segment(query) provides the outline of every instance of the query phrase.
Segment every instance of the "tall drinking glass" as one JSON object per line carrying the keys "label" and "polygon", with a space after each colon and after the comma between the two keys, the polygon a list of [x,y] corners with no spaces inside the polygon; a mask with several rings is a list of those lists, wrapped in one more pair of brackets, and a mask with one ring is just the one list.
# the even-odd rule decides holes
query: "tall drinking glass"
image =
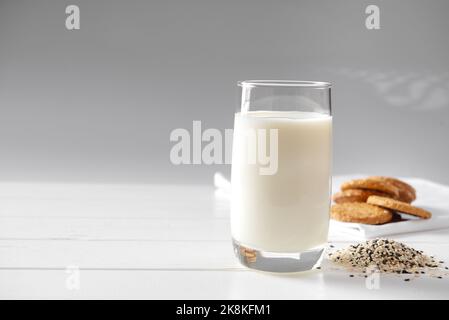
{"label": "tall drinking glass", "polygon": [[332,146],[331,83],[326,82],[249,80],[238,82],[241,92],[241,104],[235,116],[232,165],[232,178],[231,229],[235,253],[242,264],[250,268],[273,272],[294,272],[310,270],[319,265],[327,242],[329,220]]}

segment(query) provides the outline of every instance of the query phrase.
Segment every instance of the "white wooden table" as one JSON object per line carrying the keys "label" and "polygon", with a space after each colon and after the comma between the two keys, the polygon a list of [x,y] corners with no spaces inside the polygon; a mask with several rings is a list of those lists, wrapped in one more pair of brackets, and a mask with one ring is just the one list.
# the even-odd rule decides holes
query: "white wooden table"
{"label": "white wooden table", "polygon": [[[205,299],[279,299],[328,298],[332,299],[397,298],[449,298],[449,279],[421,278],[406,283],[401,276],[381,276],[379,289],[368,289],[363,278],[349,278],[348,273],[328,269],[325,262],[323,269],[295,275],[278,275],[249,271],[241,267],[233,255],[230,239],[229,222],[229,205],[226,200],[215,197],[213,186],[187,185],[113,185],[0,183],[0,298],[96,298]],[[391,237],[436,255],[439,259],[449,262],[449,229],[428,232],[402,235]],[[354,239],[330,234],[330,241],[338,247],[353,243]]]}

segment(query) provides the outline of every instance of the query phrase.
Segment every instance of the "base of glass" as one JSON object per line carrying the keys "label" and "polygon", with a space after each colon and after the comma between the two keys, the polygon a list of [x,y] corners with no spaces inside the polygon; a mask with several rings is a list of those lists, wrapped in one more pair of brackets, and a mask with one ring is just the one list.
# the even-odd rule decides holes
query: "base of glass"
{"label": "base of glass", "polygon": [[324,252],[325,248],[323,247],[313,249],[301,252],[293,253],[283,253],[263,251],[244,246],[234,239],[233,240],[234,253],[243,265],[249,268],[268,272],[287,273],[307,271],[316,268],[320,265]]}

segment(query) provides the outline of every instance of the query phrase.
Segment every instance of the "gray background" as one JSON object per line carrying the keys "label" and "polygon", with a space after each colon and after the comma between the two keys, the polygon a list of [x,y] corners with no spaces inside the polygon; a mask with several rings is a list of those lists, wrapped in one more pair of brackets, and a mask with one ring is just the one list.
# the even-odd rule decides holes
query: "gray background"
{"label": "gray background", "polygon": [[[169,134],[176,127],[192,128],[192,120],[203,120],[203,127],[232,128],[234,111],[238,100],[236,82],[242,78],[324,80],[333,82],[334,144],[334,174],[361,173],[423,177],[449,184],[449,149],[449,40],[449,1],[271,1],[251,0],[229,1],[202,0],[152,1],[83,0],[55,1],[0,1],[0,181],[65,181],[163,183],[210,183],[214,170],[229,171],[229,166],[173,166],[169,160],[170,143]],[[365,28],[365,6],[376,3],[381,8],[381,30],[371,31]],[[80,5],[81,31],[65,30],[65,7],[70,4]]]}

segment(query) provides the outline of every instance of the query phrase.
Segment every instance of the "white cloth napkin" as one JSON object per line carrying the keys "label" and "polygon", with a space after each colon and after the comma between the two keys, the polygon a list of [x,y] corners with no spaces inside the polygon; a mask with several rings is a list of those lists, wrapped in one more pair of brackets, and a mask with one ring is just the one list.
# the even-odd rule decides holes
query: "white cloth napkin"
{"label": "white cloth napkin", "polygon": [[[383,225],[369,225],[363,224],[342,222],[331,220],[330,227],[330,234],[342,234],[361,239],[367,239],[397,234],[449,228],[449,186],[444,185],[432,182],[428,180],[417,178],[406,178],[400,177],[400,179],[412,185],[417,191],[417,200],[412,204],[432,212],[432,218],[426,220],[422,219],[417,219],[403,213],[402,217],[409,220],[390,223]],[[216,173],[214,177],[214,182],[216,189],[216,195],[221,198],[230,199],[231,187],[230,182],[221,173]],[[339,190],[341,183],[348,180],[368,176],[366,175],[346,175],[344,176],[334,176],[332,184],[333,192]]]}

